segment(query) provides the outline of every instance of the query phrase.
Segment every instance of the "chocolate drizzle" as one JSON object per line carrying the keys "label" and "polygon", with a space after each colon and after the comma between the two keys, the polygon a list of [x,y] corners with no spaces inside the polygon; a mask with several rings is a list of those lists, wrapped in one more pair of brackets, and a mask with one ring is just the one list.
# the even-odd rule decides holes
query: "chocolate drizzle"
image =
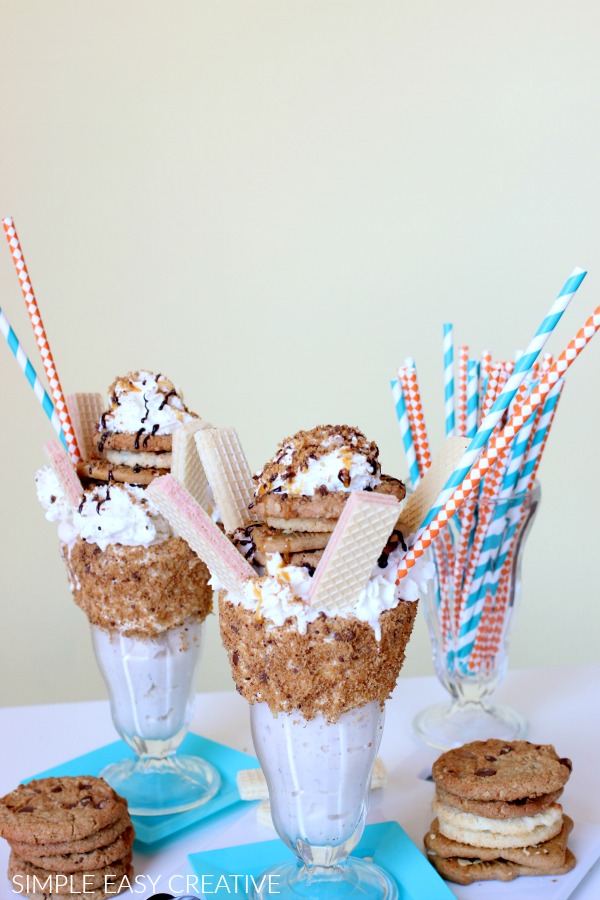
{"label": "chocolate drizzle", "polygon": [[165,396],[162,402],[159,407],[159,411],[161,411],[168,402],[169,398],[172,396],[176,396],[177,392],[174,390],[170,390]]}
{"label": "chocolate drizzle", "polygon": [[152,428],[152,429],[151,433],[146,434],[142,443],[143,447],[147,447],[148,442],[151,437],[155,435],[159,428],[160,427],[158,423],[155,423]]}

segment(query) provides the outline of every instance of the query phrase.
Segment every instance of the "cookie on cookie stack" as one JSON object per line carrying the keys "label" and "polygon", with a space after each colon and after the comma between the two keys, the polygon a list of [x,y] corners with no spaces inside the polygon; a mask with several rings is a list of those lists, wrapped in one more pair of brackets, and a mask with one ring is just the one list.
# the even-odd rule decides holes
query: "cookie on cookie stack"
{"label": "cookie on cookie stack", "polygon": [[125,800],[113,791],[103,779],[87,776],[75,777],[52,777],[29,782],[0,799],[0,834],[11,846],[8,874],[14,890],[23,896],[48,900],[57,896],[81,894],[90,900],[103,900],[128,888],[133,879],[132,846],[135,835]]}
{"label": "cookie on cookie stack", "polygon": [[445,879],[465,885],[484,880],[510,881],[518,876],[559,875],[571,871],[576,859],[566,845],[573,823],[557,802],[573,768],[570,759],[559,758],[552,745],[536,745],[526,741],[505,742],[491,739],[469,743],[445,753],[433,764],[432,776],[437,788],[433,808],[436,817],[424,839],[429,860]]}
{"label": "cookie on cookie stack", "polygon": [[[322,425],[306,431],[301,431],[281,442],[274,457],[254,476],[255,497],[250,509],[252,522],[243,535],[238,535],[238,544],[249,560],[265,566],[271,554],[280,554],[285,565],[305,566],[312,570],[317,566],[351,491],[373,491],[394,496],[399,500],[404,500],[406,489],[401,481],[381,473],[378,447],[356,428],[345,425]],[[402,540],[401,532],[394,531],[383,554],[388,555]]]}
{"label": "cookie on cookie stack", "polygon": [[[174,434],[183,424],[197,423],[198,427],[204,427],[199,417],[188,409],[172,382],[162,374],[156,375],[144,369],[117,378],[109,388],[110,404],[108,410],[103,410],[103,400],[100,394],[74,395],[72,405],[75,409],[76,426],[81,425],[81,440],[86,458],[78,464],[78,473],[84,481],[123,483],[133,485],[147,485],[155,478],[171,471]],[[86,437],[90,427],[96,430],[96,440],[88,447]],[[86,418],[88,422],[79,421]]]}

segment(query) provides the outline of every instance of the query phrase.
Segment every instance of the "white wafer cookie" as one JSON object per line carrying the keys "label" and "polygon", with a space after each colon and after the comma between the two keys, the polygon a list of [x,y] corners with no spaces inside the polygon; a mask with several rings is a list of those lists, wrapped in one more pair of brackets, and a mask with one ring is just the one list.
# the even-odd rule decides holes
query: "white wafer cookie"
{"label": "white wafer cookie", "polygon": [[276,830],[272,819],[270,803],[267,799],[259,803],[256,809],[256,818],[257,824],[269,829]]}
{"label": "white wafer cookie", "polygon": [[457,436],[447,439],[442,451],[437,455],[425,473],[415,491],[407,500],[401,512],[398,522],[398,526],[405,535],[412,534],[418,530],[451,474],[455,469],[470,442],[468,438]]}
{"label": "white wafer cookie", "polygon": [[78,507],[81,501],[83,494],[83,488],[69,457],[61,444],[57,441],[52,441],[44,444],[44,452],[70,504],[74,507]]}
{"label": "white wafer cookie", "polygon": [[212,428],[211,424],[204,420],[195,419],[179,426],[174,430],[172,438],[172,450],[171,473],[186,489],[202,508],[212,515],[213,501],[209,485],[203,465],[199,455],[194,435],[199,431]]}
{"label": "white wafer cookie", "polygon": [[206,564],[211,572],[226,590],[238,594],[243,592],[246,583],[250,578],[257,577],[255,571],[190,494],[171,474],[156,478],[146,490],[146,496],[168,520],[174,529],[189,545]]}
{"label": "white wafer cookie", "polygon": [[237,771],[236,780],[240,799],[244,801],[251,801],[268,799],[268,792],[267,785],[264,773],[261,768],[255,768],[251,769],[241,770]]}
{"label": "white wafer cookie", "polygon": [[[238,790],[241,800],[245,801],[268,800],[269,795],[265,776],[262,768],[246,769],[238,771],[236,778]],[[387,770],[383,761],[379,756],[375,761],[374,767],[371,779],[371,790],[379,789],[384,786],[387,781]]]}
{"label": "white wafer cookie", "polygon": [[353,609],[391,533],[398,518],[400,503],[394,496],[359,491],[351,493],[314,574],[309,593],[309,603],[317,605],[329,612],[342,614]]}
{"label": "white wafer cookie", "polygon": [[66,400],[77,443],[80,449],[82,459],[87,460],[100,455],[96,444],[98,436],[98,427],[104,408],[104,401],[101,393],[76,393],[67,395]]}
{"label": "white wafer cookie", "polygon": [[198,432],[195,437],[199,455],[215,499],[226,532],[230,534],[250,523],[248,507],[253,497],[253,482],[251,472],[236,431],[233,427],[222,427],[209,429]]}

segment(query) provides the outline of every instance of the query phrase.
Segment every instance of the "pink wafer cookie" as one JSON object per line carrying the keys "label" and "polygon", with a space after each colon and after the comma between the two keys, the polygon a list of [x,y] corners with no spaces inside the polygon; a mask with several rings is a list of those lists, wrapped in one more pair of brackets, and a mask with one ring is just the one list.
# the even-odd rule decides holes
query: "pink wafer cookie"
{"label": "pink wafer cookie", "polygon": [[191,495],[172,475],[165,475],[154,480],[146,491],[146,496],[161,512],[180,536],[184,538],[192,549],[206,564],[211,572],[225,589],[233,593],[240,593],[249,579],[257,576],[255,571]]}
{"label": "pink wafer cookie", "polygon": [[384,547],[397,521],[400,505],[395,497],[367,492],[353,492],[347,501],[313,577],[309,594],[310,603],[336,613],[351,611],[355,606]]}
{"label": "pink wafer cookie", "polygon": [[83,488],[69,457],[61,445],[56,441],[52,441],[44,444],[44,452],[60,483],[61,487],[70,503],[73,507],[79,507],[83,493]]}

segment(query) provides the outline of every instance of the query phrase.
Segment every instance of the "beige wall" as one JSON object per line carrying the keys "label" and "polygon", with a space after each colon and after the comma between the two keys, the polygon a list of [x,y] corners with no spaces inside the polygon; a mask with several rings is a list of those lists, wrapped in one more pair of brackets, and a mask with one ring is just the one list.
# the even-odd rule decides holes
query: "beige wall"
{"label": "beige wall", "polygon": [[[589,267],[591,273],[550,347],[558,351],[598,301],[600,280],[599,209],[600,70],[593,0],[569,2],[353,2],[189,2],[58,0],[3,3],[0,37],[0,212],[16,220],[64,386],[69,391],[105,390],[115,375],[142,366],[166,372],[182,387],[191,406],[214,423],[237,425],[252,466],[259,467],[283,435],[322,421],[357,423],[380,444],[384,468],[398,475],[406,470],[387,384],[395,365],[408,353],[418,360],[433,445],[439,448],[442,432],[441,324],[453,319],[457,340],[504,358],[526,343],[574,265]],[[6,347],[0,347],[3,417],[1,442],[0,703],[13,704],[104,697],[83,617],[70,598],[53,527],[44,521],[32,480],[51,432]],[[523,609],[513,639],[512,666],[598,660],[598,412],[600,338],[571,373],[541,473],[544,497],[525,560]],[[39,362],[7,249],[0,245],[0,301],[38,366]],[[214,622],[201,675],[201,688],[228,688],[231,684]],[[404,670],[411,674],[432,671],[422,616]]]}

